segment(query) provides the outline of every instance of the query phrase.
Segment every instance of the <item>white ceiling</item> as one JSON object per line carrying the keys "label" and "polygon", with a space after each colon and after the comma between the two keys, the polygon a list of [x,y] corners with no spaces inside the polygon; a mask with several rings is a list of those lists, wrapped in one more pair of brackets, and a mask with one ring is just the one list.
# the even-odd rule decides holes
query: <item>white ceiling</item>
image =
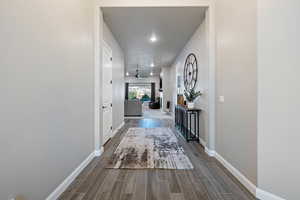
{"label": "white ceiling", "polygon": [[[121,8],[102,8],[105,23],[107,24],[118,41],[124,51],[126,67],[126,72],[129,72],[131,76],[135,76],[135,71],[138,64],[142,76],[148,76],[152,70],[153,75],[160,75],[161,67],[170,66],[176,57],[203,20],[205,15],[205,8],[198,7],[162,8]],[[154,34],[157,38],[157,42],[153,43],[150,42],[150,37]],[[151,63],[154,63],[155,67],[150,67]]]}

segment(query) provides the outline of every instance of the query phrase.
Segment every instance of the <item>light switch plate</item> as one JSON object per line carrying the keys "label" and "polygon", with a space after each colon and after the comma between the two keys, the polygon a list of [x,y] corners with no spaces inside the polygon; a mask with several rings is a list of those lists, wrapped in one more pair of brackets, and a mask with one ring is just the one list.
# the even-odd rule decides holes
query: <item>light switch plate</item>
{"label": "light switch plate", "polygon": [[219,102],[224,102],[225,100],[224,96],[219,96]]}

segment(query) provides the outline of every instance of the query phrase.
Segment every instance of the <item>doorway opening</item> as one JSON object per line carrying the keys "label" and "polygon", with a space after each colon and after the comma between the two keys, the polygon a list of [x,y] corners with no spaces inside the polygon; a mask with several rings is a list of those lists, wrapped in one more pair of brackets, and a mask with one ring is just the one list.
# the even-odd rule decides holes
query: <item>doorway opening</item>
{"label": "doorway opening", "polygon": [[[158,2],[154,5],[136,5],[133,7],[120,7],[115,3],[110,3],[106,2],[99,5],[97,12],[98,16],[96,17],[97,35],[99,41],[104,38],[103,26],[107,26],[120,45],[124,53],[124,60],[125,64],[123,89],[124,95],[124,101],[137,99],[142,102],[142,109],[148,102],[147,109],[151,102],[160,102],[160,107],[159,112],[164,113],[169,111],[171,119],[174,119],[174,112],[177,101],[178,90],[183,92],[182,88],[178,88],[178,85],[185,85],[177,81],[183,81],[182,76],[182,71],[184,52],[193,36],[200,26],[204,23],[206,52],[199,56],[205,56],[206,68],[202,71],[204,76],[202,80],[206,81],[198,89],[203,91],[207,102],[203,104],[199,103],[199,107],[205,104],[205,116],[201,119],[203,128],[202,133],[203,144],[209,149],[214,149],[214,143],[215,89],[214,80],[215,82],[214,35],[214,30],[213,5],[209,3],[201,3],[193,5],[179,5],[167,7],[161,7]],[[95,124],[95,137],[99,139],[95,146],[100,147],[103,140],[103,134],[96,131],[104,125],[100,123],[98,128]],[[157,87],[161,78],[162,88],[156,87],[155,92],[149,88],[149,83],[156,83]],[[99,119],[103,118],[103,112],[100,107],[99,115]],[[101,65],[98,72],[102,73]],[[136,84],[132,80],[139,82],[140,85]],[[193,16],[196,12],[200,12],[200,14]],[[148,78],[151,81],[143,81]],[[185,22],[185,17],[189,19]],[[204,61],[200,57],[199,61]],[[172,12],[175,13],[172,18]],[[182,11],[183,15],[179,16]],[[182,53],[182,57],[178,58]],[[141,80],[145,83],[141,84]],[[130,83],[126,86],[126,82]],[[101,56],[101,50],[99,52]]]}

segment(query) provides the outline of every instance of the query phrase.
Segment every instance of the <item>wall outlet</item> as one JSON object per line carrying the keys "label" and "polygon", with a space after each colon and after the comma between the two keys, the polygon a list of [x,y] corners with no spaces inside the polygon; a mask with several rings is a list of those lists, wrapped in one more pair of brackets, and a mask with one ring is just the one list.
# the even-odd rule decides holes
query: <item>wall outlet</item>
{"label": "wall outlet", "polygon": [[222,102],[222,104],[225,100],[224,96],[219,96],[219,102]]}

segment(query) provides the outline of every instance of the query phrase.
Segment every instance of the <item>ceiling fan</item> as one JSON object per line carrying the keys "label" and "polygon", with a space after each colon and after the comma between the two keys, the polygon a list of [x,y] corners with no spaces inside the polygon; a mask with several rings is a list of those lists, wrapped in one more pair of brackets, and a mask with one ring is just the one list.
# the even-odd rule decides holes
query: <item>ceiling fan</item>
{"label": "ceiling fan", "polygon": [[[143,73],[140,71],[144,71],[139,68],[144,67],[142,66],[138,64],[137,63],[136,72],[134,76],[134,77],[138,79],[141,78],[145,78],[149,77],[147,76]],[[151,76],[153,76],[153,73],[151,69],[150,77]]]}
{"label": "ceiling fan", "polygon": [[137,79],[140,78],[139,67],[139,65],[137,65],[136,74],[135,76]]}

